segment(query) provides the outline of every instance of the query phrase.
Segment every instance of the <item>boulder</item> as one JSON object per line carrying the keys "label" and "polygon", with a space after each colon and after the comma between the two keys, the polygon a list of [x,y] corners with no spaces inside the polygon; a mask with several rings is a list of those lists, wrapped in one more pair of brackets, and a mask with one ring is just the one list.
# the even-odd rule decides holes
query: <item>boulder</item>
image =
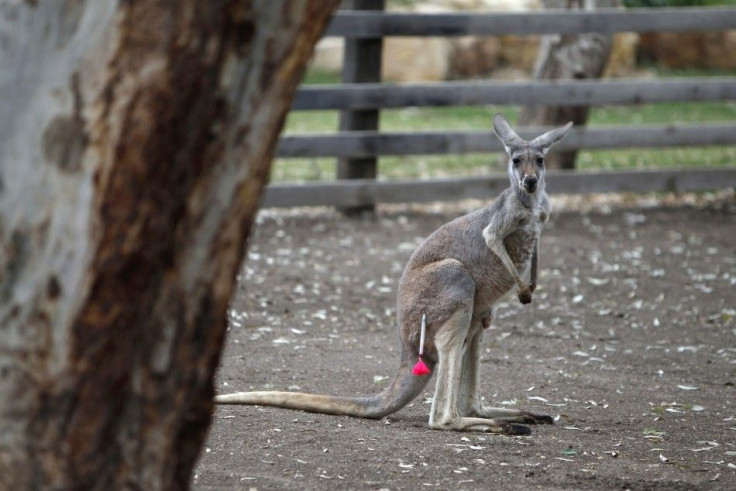
{"label": "boulder", "polygon": [[633,75],[637,70],[637,51],[639,43],[639,33],[618,33],[613,36],[612,47],[607,66],[603,77],[621,77]]}
{"label": "boulder", "polygon": [[[507,35],[499,37],[423,38],[390,37],[384,39],[382,76],[385,80],[397,82],[415,82],[487,77],[514,78],[521,76],[530,76],[533,72],[540,45],[540,37]],[[677,50],[693,51],[687,59],[697,60],[703,51],[708,51],[724,70],[736,64],[736,57],[727,55],[736,51],[736,33],[705,33],[720,36],[718,41],[706,46],[704,42],[694,43],[687,41],[681,46],[676,46],[664,35],[665,42],[656,41],[653,47],[639,47],[639,34],[623,33],[615,35],[612,53],[605,76],[627,76],[636,70],[637,49],[651,57],[666,54],[670,59],[668,66],[680,67],[679,61],[673,61]],[[540,0],[513,1],[509,0],[436,0],[413,5],[408,10],[416,12],[435,13],[469,10],[489,11],[524,10],[539,8]],[[317,44],[311,66],[327,71],[341,73],[344,42],[342,38],[324,38]]]}
{"label": "boulder", "polygon": [[499,68],[500,56],[502,47],[500,38],[494,37],[486,37],[482,38],[474,37],[463,37],[452,40],[451,45],[448,78],[454,79],[477,78],[488,76],[495,70]]}
{"label": "boulder", "polygon": [[320,40],[316,45],[311,59],[310,66],[321,70],[330,72],[341,73],[342,69],[342,64],[344,49],[344,38],[328,37]]}
{"label": "boulder", "polygon": [[714,31],[712,32],[661,33],[648,33],[640,35],[639,54],[641,59],[670,68],[699,68],[729,70],[736,70],[736,31]]}
{"label": "boulder", "polygon": [[382,78],[387,81],[402,82],[426,82],[447,80],[451,47],[450,41],[446,38],[432,38],[390,37],[384,38]]}
{"label": "boulder", "polygon": [[531,75],[537,60],[540,44],[540,36],[530,36],[505,35],[500,37],[501,42],[500,65],[504,67],[521,70]]}

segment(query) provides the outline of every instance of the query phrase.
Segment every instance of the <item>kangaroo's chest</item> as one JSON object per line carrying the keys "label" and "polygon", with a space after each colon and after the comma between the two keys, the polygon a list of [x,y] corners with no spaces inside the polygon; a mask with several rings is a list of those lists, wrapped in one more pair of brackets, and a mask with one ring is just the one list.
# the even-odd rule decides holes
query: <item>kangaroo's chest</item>
{"label": "kangaroo's chest", "polygon": [[[541,210],[536,212],[531,210],[517,218],[512,231],[503,240],[506,251],[518,272],[522,274],[528,269],[535,245],[540,235],[543,223],[546,218]],[[482,314],[499,298],[513,287],[515,281],[513,275],[509,272],[500,259],[489,251],[489,256],[493,260],[483,263],[485,267],[479,268],[476,280],[478,288],[476,294],[476,311]]]}
{"label": "kangaroo's chest", "polygon": [[508,253],[510,258],[520,272],[526,268],[533,253],[535,244],[542,230],[543,221],[538,212],[530,212],[529,214],[519,219],[519,223],[515,230],[504,239],[504,244]]}

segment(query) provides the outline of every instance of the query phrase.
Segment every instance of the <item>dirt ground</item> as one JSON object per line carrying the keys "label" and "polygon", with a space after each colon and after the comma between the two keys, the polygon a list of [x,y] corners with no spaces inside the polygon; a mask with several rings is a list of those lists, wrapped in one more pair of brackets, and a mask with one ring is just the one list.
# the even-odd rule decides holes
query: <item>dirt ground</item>
{"label": "dirt ground", "polygon": [[[193,489],[664,489],[736,489],[736,200],[733,194],[702,204],[663,205],[657,200],[636,207],[603,205],[584,212],[573,200],[556,213],[543,235],[540,257],[540,282],[532,304],[523,307],[513,295],[496,305],[494,324],[486,332],[482,365],[485,400],[492,405],[527,409],[554,416],[557,424],[533,427],[533,435],[520,437],[429,430],[427,422],[434,383],[412,404],[383,420],[354,419],[273,408],[224,406],[217,408],[211,433],[192,480]],[[381,208],[375,219],[347,219],[330,210],[267,211],[260,216],[230,315],[230,331],[216,385],[219,393],[247,390],[292,390],[349,395],[379,392],[398,364],[395,312],[396,286],[404,265],[416,245],[439,225],[465,212],[471,205]]]}

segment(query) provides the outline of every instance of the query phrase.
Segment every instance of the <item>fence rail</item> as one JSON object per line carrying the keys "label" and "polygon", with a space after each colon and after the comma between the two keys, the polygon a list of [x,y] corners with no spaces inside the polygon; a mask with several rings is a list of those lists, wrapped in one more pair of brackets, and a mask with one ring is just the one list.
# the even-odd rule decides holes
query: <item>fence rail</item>
{"label": "fence rail", "polygon": [[324,85],[299,88],[292,103],[292,110],[309,110],[366,109],[439,106],[463,106],[493,104],[539,104],[600,106],[671,102],[736,100],[736,77],[716,77],[707,79],[697,78],[652,81],[630,80],[576,81],[570,80],[562,81],[498,82],[476,81],[431,83],[391,84],[383,83],[336,85]]}
{"label": "fence rail", "polygon": [[[401,155],[426,155],[459,154],[503,151],[502,144],[492,135],[489,115],[488,129],[484,131],[432,131],[403,133],[388,133],[369,131],[323,135],[319,134],[282,137],[277,148],[277,156],[284,158],[304,157],[347,156],[359,157]],[[719,123],[715,124],[685,125],[674,124],[662,126],[648,125],[643,126],[572,129],[564,139],[554,146],[556,150],[630,148],[736,144],[736,123]],[[517,132],[523,138],[532,138],[551,128],[519,128]]]}
{"label": "fence rail", "polygon": [[[514,82],[475,81],[401,84],[365,83],[303,87],[298,91],[292,105],[293,111],[338,110],[359,115],[388,108],[435,106],[502,105],[560,105],[583,106],[625,105],[701,101],[736,101],[736,77],[690,78],[665,80],[585,80]],[[326,35],[346,37],[348,41],[375,40],[387,36],[490,36],[510,34],[571,34],[582,33],[715,31],[736,28],[736,8],[732,7],[578,11],[551,11],[523,13],[410,14],[357,11],[343,11],[336,14]],[[490,113],[488,128],[481,131],[452,131],[414,132],[344,131],[333,134],[288,135],[281,138],[276,152],[279,158],[335,157],[352,160],[357,176],[363,163],[379,156],[495,152],[501,150],[501,145],[490,133]],[[488,196],[506,186],[506,176],[492,176],[485,178],[442,179],[415,181],[378,181],[361,179],[299,185],[277,183],[268,187],[264,206],[333,205],[340,207],[361,206],[382,202],[438,200]],[[736,144],[736,121],[716,123],[574,128],[556,149],[649,148]],[[650,191],[703,189],[736,185],[736,169],[681,171],[668,169],[652,171],[550,174],[550,189],[554,192]],[[346,66],[360,66],[361,50],[352,50]],[[519,133],[528,139],[545,129],[520,128]],[[370,69],[375,77],[380,70],[377,65]]]}
{"label": "fence rail", "polygon": [[733,29],[736,25],[736,10],[732,8],[681,8],[629,9],[625,10],[603,9],[590,12],[581,11],[549,10],[541,12],[509,13],[459,13],[437,14],[338,12],[334,17],[325,36],[337,36],[349,38],[371,38],[391,36],[488,36],[512,34],[524,35],[533,34],[574,34],[590,32],[609,34],[620,32],[655,32],[666,31],[673,32]]}
{"label": "fence rail", "polygon": [[[424,180],[394,180],[390,181],[358,180],[307,183],[298,185],[286,184],[268,187],[263,202],[263,207],[328,206],[348,207],[379,203],[425,202],[470,199],[491,199],[508,186],[508,178],[505,174],[495,173],[489,175],[459,178]],[[547,188],[553,195],[559,193],[579,194],[594,192],[680,192],[706,189],[717,183],[719,188],[736,187],[736,168],[716,169],[672,169],[652,171],[604,171],[592,172],[570,171],[549,171],[546,176]]]}

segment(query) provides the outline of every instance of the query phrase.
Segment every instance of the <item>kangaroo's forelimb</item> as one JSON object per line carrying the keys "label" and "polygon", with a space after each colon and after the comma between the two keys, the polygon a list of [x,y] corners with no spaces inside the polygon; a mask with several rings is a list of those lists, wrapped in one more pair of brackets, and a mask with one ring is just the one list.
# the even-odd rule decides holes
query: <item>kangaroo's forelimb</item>
{"label": "kangaroo's forelimb", "polygon": [[534,243],[531,260],[530,271],[530,275],[529,288],[531,294],[536,290],[537,282],[538,256],[538,246],[539,238]]}
{"label": "kangaroo's forelimb", "polygon": [[522,304],[527,304],[531,302],[532,298],[532,291],[528,285],[524,283],[506,248],[504,242],[504,238],[510,234],[514,227],[509,224],[509,220],[494,220],[483,231],[483,237],[485,238],[487,247],[499,257],[508,272],[512,277],[517,287],[518,298]]}

